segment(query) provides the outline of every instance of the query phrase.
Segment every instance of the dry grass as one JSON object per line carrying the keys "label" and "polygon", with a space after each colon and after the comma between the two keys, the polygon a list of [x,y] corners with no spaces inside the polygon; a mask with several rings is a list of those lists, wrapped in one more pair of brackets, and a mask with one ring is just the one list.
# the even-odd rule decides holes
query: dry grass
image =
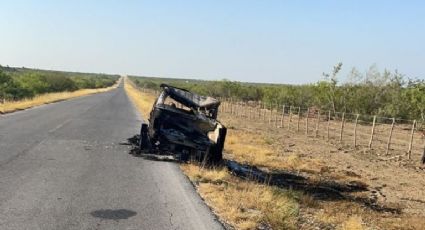
{"label": "dry grass", "polygon": [[156,99],[155,96],[149,93],[145,93],[141,91],[126,77],[125,79],[124,77],[124,87],[127,94],[140,113],[141,113],[144,119],[148,120],[153,104]]}
{"label": "dry grass", "polygon": [[362,219],[360,217],[356,216],[353,216],[349,218],[342,224],[342,229],[345,230],[363,230],[364,228],[363,229]]}
{"label": "dry grass", "polygon": [[[275,141],[269,138],[263,133],[257,131],[245,130],[229,129],[226,139],[226,144],[225,148],[227,153],[235,160],[239,162],[260,167],[265,167],[273,170],[286,169],[284,170],[300,171],[319,172],[323,171],[326,166],[325,162],[315,159],[302,159],[296,154],[284,154],[279,152],[279,148],[273,145]],[[222,119],[226,123],[227,119]]]}
{"label": "dry grass", "polygon": [[274,229],[296,229],[297,220],[299,208],[296,200],[297,194],[290,191],[280,189],[263,184],[241,180],[233,176],[225,169],[201,169],[199,166],[191,164],[185,164],[181,166],[184,173],[195,183],[200,194],[213,209],[221,219],[238,229],[256,229],[262,227],[268,226]]}
{"label": "dry grass", "polygon": [[93,89],[83,89],[71,92],[67,92],[49,93],[36,96],[34,98],[17,101],[6,101],[4,104],[0,103],[0,113],[8,113],[33,107],[45,104],[61,101],[68,99],[79,97],[92,94],[104,92],[108,91],[117,87],[120,81],[118,79],[117,83],[110,87],[105,88]]}

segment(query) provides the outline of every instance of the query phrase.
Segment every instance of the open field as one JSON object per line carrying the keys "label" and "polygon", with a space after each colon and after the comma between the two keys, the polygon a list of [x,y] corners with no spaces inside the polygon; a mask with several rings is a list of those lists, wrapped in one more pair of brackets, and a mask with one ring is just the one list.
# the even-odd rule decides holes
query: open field
{"label": "open field", "polygon": [[307,137],[315,138],[319,138],[345,149],[351,150],[353,149],[377,155],[383,160],[388,160],[397,161],[401,164],[417,167],[422,166],[422,157],[425,152],[424,123],[414,120],[404,120],[389,118],[356,114],[336,113],[329,111],[323,111],[306,108],[284,106],[272,108],[262,105],[256,102],[245,103],[243,102],[233,102],[230,100],[225,100],[221,107],[221,113],[227,113],[241,119],[249,120],[272,128],[285,130],[288,133],[294,133],[303,134]]}
{"label": "open field", "polygon": [[[285,114],[282,127],[278,128],[281,116],[274,112],[270,119],[267,114],[270,110],[264,110],[256,117],[247,110],[236,108],[231,111],[238,111],[238,115],[228,111],[229,107],[225,103],[219,116],[220,120],[229,128],[225,146],[225,158],[252,169],[253,175],[266,175],[267,181],[260,181],[255,177],[246,177],[225,168],[211,169],[203,169],[193,165],[182,165],[182,169],[195,184],[200,194],[219,216],[225,222],[239,229],[248,229],[270,227],[274,229],[315,229],[420,229],[425,225],[424,216],[425,205],[424,196],[425,183],[423,168],[416,163],[410,163],[403,158],[388,159],[393,155],[378,154],[387,147],[379,142],[380,131],[384,137],[388,124],[376,126],[377,137],[371,150],[366,150],[364,140],[359,138],[355,148],[351,147],[354,136],[349,134],[353,128],[349,121],[343,136],[343,143],[339,142],[339,137],[327,139],[327,121],[319,120],[318,135],[316,136],[316,118],[305,115],[304,120],[300,116],[300,130],[297,132],[297,115],[293,115],[291,123],[286,123],[290,114]],[[277,212],[285,216],[267,216],[268,212],[262,208],[273,203],[261,203],[262,196],[267,200],[267,191],[271,189],[277,191],[287,199],[286,203],[293,205]],[[357,135],[370,132],[370,127],[359,123],[357,129]],[[337,133],[341,122],[336,120],[328,126]],[[308,134],[303,129],[308,116],[311,123]],[[412,153],[412,162],[420,155],[415,149]],[[389,154],[398,155],[397,149],[391,147]],[[394,140],[401,139],[404,133],[398,137],[397,130],[394,134]],[[420,136],[415,136],[415,142],[420,140]],[[144,89],[144,94],[149,94],[149,90]],[[406,148],[400,148],[401,152],[405,153]],[[277,218],[286,222],[276,222]],[[250,185],[245,187],[244,182]],[[262,114],[266,113],[266,119]]]}

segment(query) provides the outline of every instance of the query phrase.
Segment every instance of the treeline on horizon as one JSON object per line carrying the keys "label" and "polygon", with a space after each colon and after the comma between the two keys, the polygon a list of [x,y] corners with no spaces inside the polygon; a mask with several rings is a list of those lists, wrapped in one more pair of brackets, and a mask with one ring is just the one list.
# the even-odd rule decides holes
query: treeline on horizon
{"label": "treeline on horizon", "polygon": [[138,86],[158,90],[161,83],[165,83],[192,91],[202,95],[209,95],[215,97],[221,97],[244,101],[261,101],[269,105],[299,106],[303,108],[314,107],[327,111],[369,115],[375,115],[383,117],[393,117],[399,119],[425,121],[425,80],[411,79],[396,71],[392,72],[385,70],[381,73],[375,66],[371,66],[368,71],[364,74],[354,68],[350,72],[345,82],[340,81],[338,74],[342,67],[342,63],[338,63],[333,69],[331,73],[323,73],[323,79],[316,83],[299,85],[269,84],[246,83],[226,80],[214,81],[208,81],[185,79],[159,78],[131,76],[131,78]]}
{"label": "treeline on horizon", "polygon": [[100,88],[112,86],[120,76],[116,75],[97,74],[56,71],[42,70],[25,68],[5,67],[0,65],[0,103],[6,100],[9,101],[20,100],[30,98],[40,94],[55,92],[74,91],[79,89]]}

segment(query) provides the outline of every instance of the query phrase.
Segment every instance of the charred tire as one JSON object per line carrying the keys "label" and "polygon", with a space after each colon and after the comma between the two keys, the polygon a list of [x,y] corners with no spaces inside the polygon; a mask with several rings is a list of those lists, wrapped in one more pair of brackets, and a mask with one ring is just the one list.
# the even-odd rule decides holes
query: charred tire
{"label": "charred tire", "polygon": [[140,133],[139,146],[139,153],[143,150],[148,149],[149,147],[148,127],[148,125],[144,123],[143,123],[141,127]]}
{"label": "charred tire", "polygon": [[205,157],[204,162],[208,164],[214,164],[212,165],[219,164],[223,159],[223,152],[225,139],[227,132],[227,128],[223,127],[224,128],[219,129],[219,135],[217,139],[217,143],[211,146],[210,147]]}

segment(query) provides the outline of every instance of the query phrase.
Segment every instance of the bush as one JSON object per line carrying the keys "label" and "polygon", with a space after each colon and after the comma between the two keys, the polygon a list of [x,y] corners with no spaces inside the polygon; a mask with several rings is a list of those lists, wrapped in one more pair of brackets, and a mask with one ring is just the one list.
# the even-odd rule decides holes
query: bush
{"label": "bush", "polygon": [[39,94],[54,92],[71,91],[86,88],[101,88],[113,85],[119,77],[114,75],[94,74],[74,73],[55,71],[50,71],[36,70],[24,68],[18,68],[4,67],[0,66],[0,101],[9,100],[19,100],[25,98],[31,98]]}
{"label": "bush", "polygon": [[394,117],[404,119],[415,119],[425,121],[425,81],[408,79],[403,75],[396,71],[392,73],[386,70],[381,73],[373,65],[365,75],[361,74],[356,69],[352,69],[348,77],[348,81],[341,83],[338,81],[337,76],[342,67],[342,63],[338,63],[330,74],[324,74],[324,79],[314,84],[296,85],[245,83],[225,80],[217,81],[207,81],[183,79],[175,79],[144,77],[130,77],[134,82],[141,87],[159,90],[160,83],[167,83],[174,86],[182,88],[204,95],[208,95],[216,97],[232,98],[236,100],[250,101],[261,101],[268,106],[272,106],[276,108],[276,105],[299,106],[305,108],[313,106],[325,110],[330,110],[334,112],[340,112],[366,114],[370,114],[388,117]]}

